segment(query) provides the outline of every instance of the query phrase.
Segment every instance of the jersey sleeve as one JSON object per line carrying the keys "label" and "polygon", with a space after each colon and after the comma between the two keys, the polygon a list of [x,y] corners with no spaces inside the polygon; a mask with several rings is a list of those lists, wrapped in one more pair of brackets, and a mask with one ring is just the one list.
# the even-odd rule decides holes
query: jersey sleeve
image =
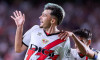
{"label": "jersey sleeve", "polygon": [[75,59],[76,60],[86,60],[86,56],[82,55],[84,54],[79,54],[76,49],[71,48],[71,58]]}
{"label": "jersey sleeve", "polygon": [[94,57],[91,59],[90,57],[90,60],[96,60],[100,60],[100,51],[95,49],[92,49],[93,51],[97,53],[98,54],[94,54]]}
{"label": "jersey sleeve", "polygon": [[72,49],[71,47],[71,54],[74,58],[78,58],[78,54],[76,50],[77,49]]}
{"label": "jersey sleeve", "polygon": [[68,37],[67,39],[63,44],[61,48],[60,46],[59,52],[60,58],[58,59],[63,60],[68,60],[70,57],[70,48],[71,50],[70,45],[70,39]]}
{"label": "jersey sleeve", "polygon": [[98,51],[94,51],[98,53],[93,55],[95,56],[94,57],[93,60],[100,60],[100,51],[96,50]]}
{"label": "jersey sleeve", "polygon": [[26,46],[28,47],[31,39],[31,35],[32,31],[33,31],[40,26],[36,25],[34,26],[30,29],[23,35],[23,39],[22,43]]}
{"label": "jersey sleeve", "polygon": [[99,50],[97,60],[100,60],[100,52]]}
{"label": "jersey sleeve", "polygon": [[84,57],[79,56],[79,55],[76,49],[71,48],[71,57],[75,58],[73,59],[79,59]]}

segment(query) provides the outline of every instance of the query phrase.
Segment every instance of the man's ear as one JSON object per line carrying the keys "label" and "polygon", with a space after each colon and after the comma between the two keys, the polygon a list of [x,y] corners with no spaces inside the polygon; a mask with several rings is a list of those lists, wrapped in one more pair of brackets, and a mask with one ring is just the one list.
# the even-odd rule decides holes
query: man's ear
{"label": "man's ear", "polygon": [[87,46],[88,45],[92,44],[91,43],[91,40],[88,40]]}
{"label": "man's ear", "polygon": [[57,21],[53,18],[52,17],[51,24],[53,24]]}

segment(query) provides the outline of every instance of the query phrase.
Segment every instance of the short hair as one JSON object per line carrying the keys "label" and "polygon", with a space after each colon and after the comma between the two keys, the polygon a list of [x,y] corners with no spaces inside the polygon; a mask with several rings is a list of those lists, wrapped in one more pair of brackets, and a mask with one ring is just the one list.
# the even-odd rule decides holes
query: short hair
{"label": "short hair", "polygon": [[51,15],[56,17],[57,19],[57,24],[59,25],[63,20],[65,16],[65,12],[63,8],[60,6],[56,4],[52,3],[47,3],[44,8],[44,10],[48,9],[52,11],[51,14]]}
{"label": "short hair", "polygon": [[91,34],[90,30],[86,29],[77,29],[79,30],[74,30],[73,33],[78,36],[86,39],[89,40],[92,38],[92,32]]}

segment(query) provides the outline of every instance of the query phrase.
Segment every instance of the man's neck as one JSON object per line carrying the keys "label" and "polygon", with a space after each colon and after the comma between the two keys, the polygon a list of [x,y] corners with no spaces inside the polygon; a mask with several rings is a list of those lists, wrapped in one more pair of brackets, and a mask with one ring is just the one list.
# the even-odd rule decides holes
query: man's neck
{"label": "man's neck", "polygon": [[44,29],[46,33],[47,33],[51,34],[60,32],[57,28],[57,26],[53,26],[55,27],[46,28]]}

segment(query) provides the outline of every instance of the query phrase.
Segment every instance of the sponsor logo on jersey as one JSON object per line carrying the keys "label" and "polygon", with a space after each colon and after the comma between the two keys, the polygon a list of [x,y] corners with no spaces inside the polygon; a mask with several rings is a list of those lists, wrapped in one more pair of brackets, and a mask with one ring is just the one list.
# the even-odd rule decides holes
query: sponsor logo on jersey
{"label": "sponsor logo on jersey", "polygon": [[45,44],[47,44],[49,41],[46,39],[42,39],[42,43]]}
{"label": "sponsor logo on jersey", "polygon": [[[35,53],[36,50],[37,52],[35,55],[41,56],[38,58],[34,60],[42,60],[49,59],[56,60],[57,59],[59,55],[55,54],[54,55],[54,50],[50,50],[50,49],[59,44],[65,41],[66,40],[62,40],[58,39],[54,41],[44,47],[38,47],[37,45],[31,44],[31,45],[27,53],[27,55],[26,60],[29,60],[31,56]],[[49,40],[43,39],[47,41]],[[47,58],[48,57],[50,58]],[[34,58],[33,57],[33,59],[34,59]]]}
{"label": "sponsor logo on jersey", "polygon": [[66,51],[65,55],[66,53],[66,58],[69,58],[70,56],[71,49],[66,50]]}
{"label": "sponsor logo on jersey", "polygon": [[41,36],[43,34],[41,33],[39,31],[37,35]]}

